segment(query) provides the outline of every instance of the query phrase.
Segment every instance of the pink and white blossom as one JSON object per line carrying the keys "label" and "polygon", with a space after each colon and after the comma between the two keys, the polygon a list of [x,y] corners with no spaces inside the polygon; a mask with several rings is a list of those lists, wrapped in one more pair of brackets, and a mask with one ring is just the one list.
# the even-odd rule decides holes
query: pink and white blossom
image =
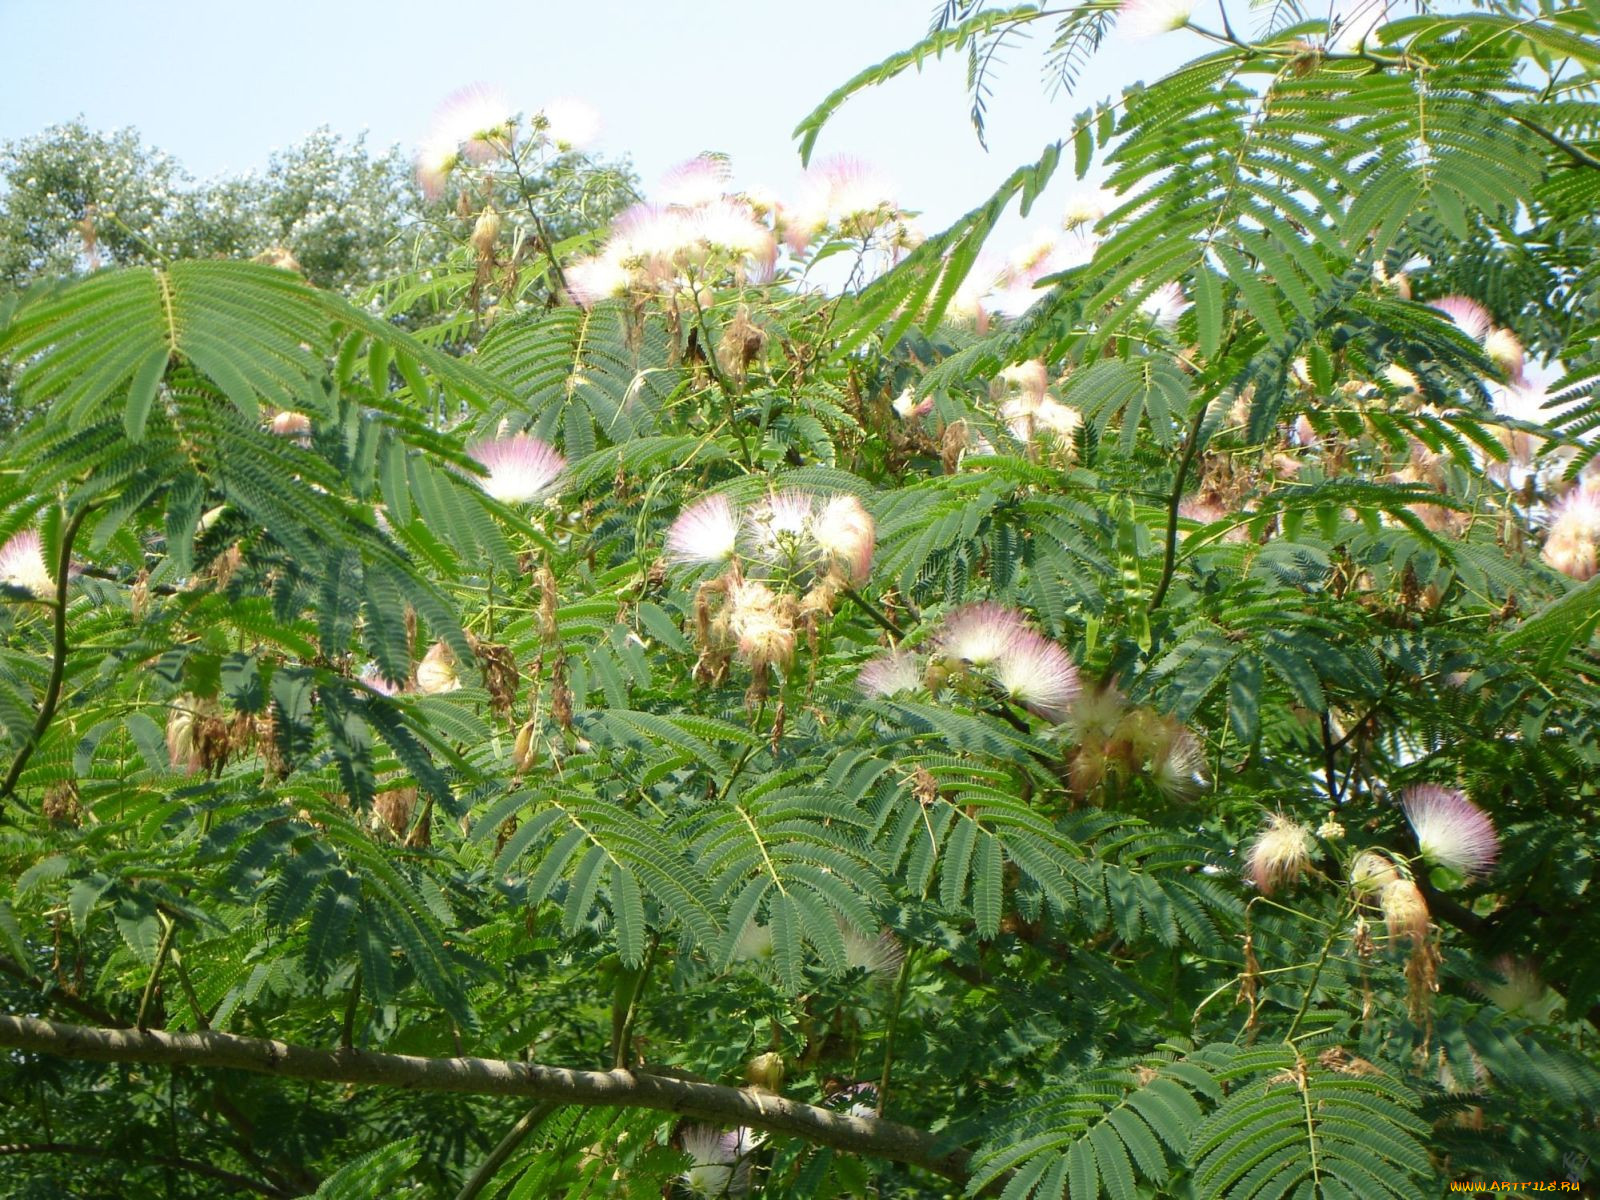
{"label": "pink and white blossom", "polygon": [[744,1127],[725,1132],[708,1126],[696,1125],[683,1130],[681,1145],[693,1164],[679,1176],[691,1190],[701,1196],[734,1198],[748,1195],[750,1188],[750,1158],[765,1141],[765,1135]]}
{"label": "pink and white blossom", "polygon": [[923,681],[923,671],[915,655],[901,648],[867,661],[859,671],[856,682],[859,689],[866,694],[887,697],[919,689]]}
{"label": "pink and white blossom", "polygon": [[1456,295],[1451,295],[1432,300],[1429,305],[1444,314],[1474,341],[1483,341],[1490,332],[1492,321],[1488,311],[1479,303],[1467,297]]}
{"label": "pink and white blossom", "polygon": [[816,235],[831,227],[846,237],[865,237],[899,209],[895,187],[883,173],[861,160],[846,156],[835,156],[819,163],[806,173],[797,201],[785,212],[785,238],[796,253],[802,253]]}
{"label": "pink and white blossom", "polygon": [[1175,282],[1168,282],[1156,288],[1140,301],[1139,308],[1161,329],[1170,331],[1175,328],[1180,317],[1193,304],[1184,295],[1180,286]]}
{"label": "pink and white blossom", "polygon": [[1576,487],[1551,508],[1550,521],[1542,556],[1548,565],[1576,580],[1586,581],[1600,573],[1600,481],[1589,480]]}
{"label": "pink and white blossom", "polygon": [[669,561],[679,564],[713,565],[728,562],[734,556],[741,525],[740,514],[725,495],[712,494],[703,497],[681,510],[666,534],[666,550]]}
{"label": "pink and white blossom", "polygon": [[1070,705],[1080,690],[1076,668],[1067,654],[1055,641],[1024,627],[1013,631],[992,666],[995,679],[1010,698],[1035,714],[1054,724],[1067,720]]}
{"label": "pink and white blossom", "polygon": [[1525,353],[1523,345],[1512,331],[1502,328],[1490,329],[1483,341],[1485,353],[1512,383],[1521,383],[1524,379]]}
{"label": "pink and white blossom", "polygon": [[571,298],[578,305],[587,309],[606,299],[620,298],[628,294],[634,282],[634,274],[622,261],[615,249],[609,247],[602,254],[579,259],[568,264],[563,272]]}
{"label": "pink and white blossom", "polygon": [[545,104],[540,111],[544,136],[561,151],[581,150],[595,141],[600,134],[602,123],[600,115],[596,109],[585,101],[572,97],[559,97]]}
{"label": "pink and white blossom", "polygon": [[840,494],[821,502],[815,509],[810,525],[811,535],[830,566],[854,587],[865,583],[869,575],[875,546],[875,522],[861,502],[853,496]]}
{"label": "pink and white blossom", "polygon": [[1469,878],[1489,874],[1499,854],[1500,841],[1491,819],[1461,791],[1433,784],[1419,784],[1406,788],[1401,802],[1426,860]]}
{"label": "pink and white blossom", "polygon": [[494,499],[503,503],[526,503],[544,496],[558,480],[566,466],[565,459],[550,446],[522,431],[511,437],[482,441],[468,447],[467,453],[488,471],[487,477],[480,481],[484,491]]}
{"label": "pink and white blossom", "polygon": [[1008,649],[1014,636],[1027,628],[1023,613],[991,601],[985,601],[964,606],[947,615],[937,636],[937,643],[942,654],[949,658],[977,667],[986,667],[996,662]]}
{"label": "pink and white blossom", "polygon": [[690,208],[706,205],[721,199],[727,193],[732,174],[726,159],[711,155],[700,155],[670,169],[662,178],[654,194],[658,202],[669,205]]}

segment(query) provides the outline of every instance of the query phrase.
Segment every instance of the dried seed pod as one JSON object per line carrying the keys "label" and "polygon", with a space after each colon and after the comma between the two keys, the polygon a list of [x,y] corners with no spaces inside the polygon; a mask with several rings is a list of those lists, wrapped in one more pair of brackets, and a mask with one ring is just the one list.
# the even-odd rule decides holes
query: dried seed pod
{"label": "dried seed pod", "polygon": [[386,830],[397,839],[404,839],[409,829],[419,793],[415,787],[403,787],[386,790],[377,794],[373,800],[372,825],[375,831]]}

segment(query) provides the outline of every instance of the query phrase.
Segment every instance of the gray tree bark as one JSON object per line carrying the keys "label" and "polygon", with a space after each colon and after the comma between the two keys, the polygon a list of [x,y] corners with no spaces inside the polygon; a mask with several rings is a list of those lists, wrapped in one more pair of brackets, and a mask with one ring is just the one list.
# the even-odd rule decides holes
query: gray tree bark
{"label": "gray tree bark", "polygon": [[723,1086],[625,1070],[590,1071],[475,1057],[429,1058],[344,1048],[325,1050],[213,1031],[185,1033],[86,1026],[0,1013],[0,1047],[79,1060],[233,1069],[303,1080],[515,1097],[571,1105],[643,1108],[668,1112],[726,1127],[745,1126],[859,1154],[907,1163],[958,1181],[966,1179],[967,1152],[951,1148],[932,1133],[887,1120],[854,1117],[754,1089]]}

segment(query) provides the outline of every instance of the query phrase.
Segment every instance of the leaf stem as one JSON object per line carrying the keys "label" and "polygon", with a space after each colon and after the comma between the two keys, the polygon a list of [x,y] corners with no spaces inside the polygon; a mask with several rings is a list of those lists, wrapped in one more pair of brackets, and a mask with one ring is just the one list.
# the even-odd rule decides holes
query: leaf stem
{"label": "leaf stem", "polygon": [[148,1012],[161,974],[172,945],[177,923],[159,912],[157,918],[163,929],[151,973],[143,992],[136,1017],[135,1027],[142,1032],[147,1028]]}
{"label": "leaf stem", "polygon": [[911,944],[907,949],[896,983],[894,995],[885,1032],[884,1061],[878,1089],[876,1113],[881,1120],[886,1109],[894,1057],[894,1049],[897,1030],[915,956],[916,946]]}
{"label": "leaf stem", "polygon": [[1209,402],[1200,404],[1188,431],[1183,452],[1179,462],[1171,494],[1168,500],[1167,524],[1162,572],[1148,608],[1152,614],[1163,602],[1170,586],[1176,566],[1178,512],[1188,472],[1198,451],[1202,423],[1209,408]]}
{"label": "leaf stem", "polygon": [[543,1102],[534,1106],[514,1123],[456,1195],[456,1200],[470,1200],[479,1195],[524,1139],[562,1105],[552,1102]]}
{"label": "leaf stem", "polygon": [[630,1045],[640,1006],[640,1002],[652,968],[659,945],[660,935],[658,931],[653,933],[642,964],[629,994],[628,1003],[617,1029],[613,1051],[613,1069],[629,1070]]}
{"label": "leaf stem", "polygon": [[0,787],[0,802],[11,796],[27,763],[38,746],[53,719],[60,698],[68,649],[67,638],[67,599],[71,553],[76,536],[90,510],[90,505],[77,511],[69,520],[62,537],[55,579],[53,650],[50,673],[39,714],[27,739],[19,749]]}

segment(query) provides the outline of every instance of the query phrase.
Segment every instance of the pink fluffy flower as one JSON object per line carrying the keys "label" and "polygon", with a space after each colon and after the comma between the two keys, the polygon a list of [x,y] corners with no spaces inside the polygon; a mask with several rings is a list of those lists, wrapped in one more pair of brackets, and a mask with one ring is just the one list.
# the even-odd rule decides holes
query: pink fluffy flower
{"label": "pink fluffy flower", "polygon": [[875,525],[872,517],[853,495],[837,495],[822,502],[815,510],[810,526],[811,534],[829,565],[854,587],[865,583],[869,575],[875,546]]}
{"label": "pink fluffy flower", "polygon": [[28,592],[40,598],[47,598],[53,594],[55,585],[43,554],[40,534],[35,530],[25,530],[16,534],[0,547],[0,585]]}
{"label": "pink fluffy flower", "polygon": [[1193,304],[1184,295],[1177,282],[1169,282],[1156,288],[1140,302],[1139,307],[1159,328],[1170,331],[1175,328],[1180,316]]}
{"label": "pink fluffy flower", "polygon": [[520,431],[512,437],[478,442],[468,448],[468,454],[485,468],[489,474],[481,482],[484,492],[502,503],[525,503],[541,497],[554,485],[565,468],[565,460],[551,446]]}
{"label": "pink fluffy flower", "polygon": [[1024,627],[1013,630],[993,665],[995,678],[1010,698],[1038,716],[1055,724],[1066,721],[1070,704],[1080,691],[1076,667],[1058,643]]}
{"label": "pink fluffy flower", "polygon": [[946,656],[972,666],[986,667],[996,662],[1008,649],[1014,636],[1027,628],[1023,614],[991,601],[986,601],[964,606],[948,615],[937,637],[940,650]]}
{"label": "pink fluffy flower", "polygon": [[682,510],[667,532],[666,547],[668,560],[678,564],[719,564],[728,561],[734,555],[741,523],[739,514],[726,496],[713,494],[702,497]]}
{"label": "pink fluffy flower", "polygon": [[487,162],[502,151],[510,134],[509,127],[515,116],[515,110],[504,90],[480,84],[473,84],[452,93],[436,110],[428,132],[422,142],[417,158],[418,181],[429,200],[441,197],[448,176],[464,158],[473,162]]}
{"label": "pink fluffy flower", "polygon": [[730,184],[731,174],[727,160],[716,156],[703,154],[671,169],[663,176],[655,194],[658,201],[663,204],[693,208],[712,203],[725,195]]}
{"label": "pink fluffy flower", "polygon": [[786,214],[785,238],[796,253],[802,252],[817,234],[830,227],[849,237],[865,237],[898,209],[895,188],[884,174],[861,160],[837,155],[818,164],[806,174],[797,202]]}
{"label": "pink fluffy flower", "polygon": [[1492,323],[1490,315],[1482,305],[1471,299],[1460,295],[1451,295],[1433,300],[1430,306],[1444,314],[1474,341],[1481,341],[1489,334]]}
{"label": "pink fluffy flower", "polygon": [[1500,841],[1491,819],[1460,791],[1433,784],[1419,784],[1407,788],[1403,794],[1403,807],[1426,860],[1467,877],[1484,876],[1491,870],[1500,850]]}
{"label": "pink fluffy flower", "polygon": [[915,656],[905,650],[895,650],[868,661],[857,675],[857,688],[870,695],[888,697],[907,691],[914,691],[922,686],[922,671]]}
{"label": "pink fluffy flower", "polygon": [[1576,580],[1585,581],[1600,573],[1600,486],[1587,481],[1570,492],[1551,508],[1550,521],[1542,556],[1550,566]]}

